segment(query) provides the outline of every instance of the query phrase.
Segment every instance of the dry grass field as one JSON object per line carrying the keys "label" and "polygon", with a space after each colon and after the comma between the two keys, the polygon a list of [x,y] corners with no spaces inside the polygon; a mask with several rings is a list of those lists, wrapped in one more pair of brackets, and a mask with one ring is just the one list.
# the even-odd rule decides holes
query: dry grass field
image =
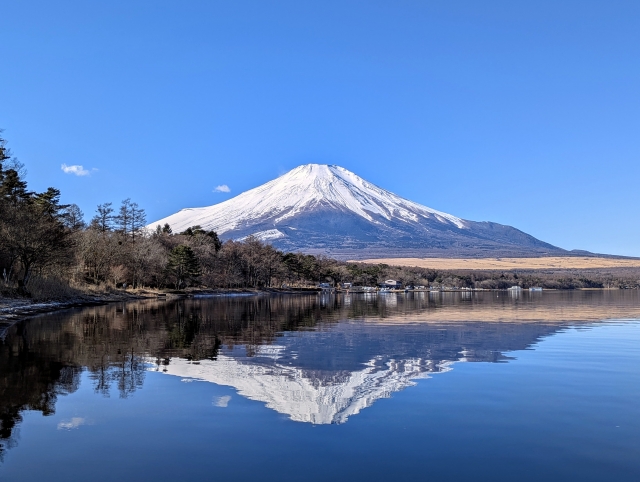
{"label": "dry grass field", "polygon": [[618,259],[591,257],[538,257],[536,258],[456,258],[385,258],[361,260],[357,262],[376,264],[386,264],[394,266],[400,266],[424,268],[442,270],[515,270],[520,269],[524,270],[539,269],[589,269],[612,268],[640,268],[640,259]]}

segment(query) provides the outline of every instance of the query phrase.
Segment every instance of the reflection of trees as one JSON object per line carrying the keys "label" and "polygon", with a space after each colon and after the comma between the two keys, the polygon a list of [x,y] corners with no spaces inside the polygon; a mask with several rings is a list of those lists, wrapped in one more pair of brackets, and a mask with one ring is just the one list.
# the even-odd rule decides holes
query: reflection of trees
{"label": "reflection of trees", "polygon": [[137,309],[131,310],[131,315],[122,320],[117,318],[125,312],[115,309],[116,318],[100,311],[87,313],[82,319],[81,326],[82,334],[78,338],[78,344],[81,348],[78,358],[89,371],[89,378],[93,380],[95,391],[109,397],[114,382],[117,387],[121,398],[125,398],[137,389],[141,387],[144,380],[145,368],[143,360],[149,335],[141,324],[140,315]]}
{"label": "reflection of trees", "polygon": [[[466,298],[449,293],[431,295],[424,293],[394,296],[392,303],[385,297],[319,295],[315,296],[264,296],[166,301],[148,301],[88,308],[34,319],[12,327],[0,345],[0,442],[5,448],[15,440],[15,430],[23,410],[37,410],[46,415],[54,413],[57,396],[77,390],[82,370],[86,370],[96,392],[108,397],[116,389],[120,397],[127,397],[143,386],[147,359],[156,359],[160,369],[175,357],[195,361],[206,359],[215,360],[221,350],[242,350],[246,356],[258,355],[260,345],[273,344],[281,333],[287,331],[332,331],[332,351],[340,353],[340,363],[328,357],[327,350],[315,342],[313,336],[296,337],[298,356],[292,363],[310,373],[322,372],[327,380],[337,380],[365,359],[385,354],[397,360],[410,356],[438,362],[444,360],[505,361],[503,351],[526,348],[543,336],[556,331],[561,324],[558,319],[593,319],[638,314],[637,293],[576,292],[567,294],[552,293],[533,303],[528,297],[515,300],[505,296],[497,299],[493,293]],[[337,321],[349,319],[384,321],[431,321],[420,329],[390,329],[373,322],[353,331],[347,323],[332,327]],[[551,320],[547,323],[487,323],[482,320],[513,319]],[[438,371],[435,364],[429,371]],[[359,344],[358,352],[351,348]]]}
{"label": "reflection of trees", "polygon": [[142,387],[144,381],[145,367],[144,359],[140,356],[133,353],[127,354],[123,354],[122,361],[119,367],[114,367],[113,369],[117,374],[117,385],[121,398],[125,398],[137,389]]}
{"label": "reflection of trees", "polygon": [[0,378],[0,459],[4,450],[16,443],[15,427],[22,419],[21,412],[25,410],[33,410],[42,412],[46,416],[54,413],[57,396],[75,392],[79,385],[81,369],[76,365],[70,365],[55,359],[40,356],[29,349],[29,337],[25,325],[16,326],[13,335],[5,341],[0,347],[0,364],[2,371]]}
{"label": "reflection of trees", "polygon": [[94,381],[94,388],[96,392],[106,396],[110,396],[112,385],[116,384],[120,398],[126,398],[137,389],[142,387],[146,370],[146,366],[144,357],[131,353],[122,354],[120,362],[113,361],[111,365],[102,365],[98,369],[89,373],[89,378]]}
{"label": "reflection of trees", "polygon": [[[78,367],[64,367],[57,363],[27,363],[18,368],[15,364],[10,368],[16,368],[15,376],[7,379],[3,377],[3,383],[0,389],[0,443],[0,460],[3,456],[3,451],[15,444],[14,428],[22,419],[21,412],[25,410],[41,411],[45,416],[55,413],[55,405],[58,396],[75,392],[79,386],[79,375],[81,371]],[[4,383],[10,383],[8,390]],[[12,382],[17,382],[19,386],[14,386]]]}
{"label": "reflection of trees", "polygon": [[190,360],[215,359],[222,345],[247,344],[249,353],[255,346],[272,341],[279,331],[313,326],[321,317],[312,313],[318,308],[314,297],[286,298],[237,298],[216,303],[207,300],[133,303],[89,308],[66,314],[56,314],[21,323],[11,328],[0,347],[0,453],[16,441],[16,427],[24,410],[35,410],[47,415],[53,414],[58,395],[77,391],[81,372],[86,369],[96,392],[109,397],[115,388],[121,398],[127,397],[143,386],[146,370],[145,361],[149,356],[157,358],[160,364],[169,362],[172,357],[182,357]]}

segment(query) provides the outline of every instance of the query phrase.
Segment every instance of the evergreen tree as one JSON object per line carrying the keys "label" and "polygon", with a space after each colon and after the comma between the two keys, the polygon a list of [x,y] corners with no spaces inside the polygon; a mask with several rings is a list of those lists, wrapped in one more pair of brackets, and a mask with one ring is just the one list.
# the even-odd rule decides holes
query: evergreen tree
{"label": "evergreen tree", "polygon": [[77,231],[85,228],[84,215],[78,205],[74,204],[71,204],[62,209],[62,213],[61,215],[63,223],[65,226],[73,231]]}
{"label": "evergreen tree", "polygon": [[21,179],[17,170],[9,169],[2,172],[2,178],[0,178],[0,198],[4,201],[8,202],[11,206],[16,206],[20,203],[29,199],[29,194],[27,191],[27,183]]}
{"label": "evergreen tree", "polygon": [[57,218],[61,216],[61,211],[66,209],[70,206],[60,204],[60,197],[61,193],[58,189],[50,187],[45,192],[36,194],[33,197],[33,201],[42,214],[53,218]]}
{"label": "evergreen tree", "polygon": [[[208,231],[204,230],[200,225],[195,225],[187,229],[179,234],[184,235],[191,237],[196,237],[200,236],[205,238],[209,243],[213,244],[216,253],[221,249],[222,243],[219,238],[216,232],[212,230]],[[168,224],[164,225],[168,227]]]}
{"label": "evergreen tree", "polygon": [[167,271],[176,279],[176,288],[179,289],[186,283],[200,276],[201,272],[198,260],[193,251],[189,246],[183,245],[179,245],[172,250],[169,255],[169,259],[167,267]]}
{"label": "evergreen tree", "polygon": [[3,129],[0,129],[0,167],[3,165],[4,161],[5,161],[11,158],[11,152],[6,146],[7,142],[6,141],[2,136]]}
{"label": "evergreen tree", "polygon": [[26,291],[28,283],[34,270],[40,270],[44,268],[67,260],[72,243],[69,237],[70,231],[66,229],[59,214],[60,207],[54,192],[50,190],[42,194],[37,195],[15,205],[10,205],[3,213],[3,218],[0,224],[0,247],[10,254],[11,260],[19,261],[22,269],[22,275],[19,283],[21,291]]}

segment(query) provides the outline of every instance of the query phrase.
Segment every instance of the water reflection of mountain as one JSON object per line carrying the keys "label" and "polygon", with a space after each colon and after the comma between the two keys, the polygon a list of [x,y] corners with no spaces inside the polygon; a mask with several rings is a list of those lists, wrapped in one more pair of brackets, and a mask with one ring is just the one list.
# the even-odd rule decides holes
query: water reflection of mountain
{"label": "water reflection of mountain", "polygon": [[259,347],[247,356],[242,349],[221,349],[216,361],[203,360],[196,363],[177,359],[161,369],[169,374],[185,378],[192,378],[234,387],[240,395],[263,402],[270,408],[286,415],[293,420],[318,424],[342,423],[377,400],[414,384],[416,379],[428,377],[432,374],[449,370],[454,361],[474,361],[497,362],[507,360],[503,352],[524,349],[539,339],[558,330],[560,326],[546,323],[529,324],[469,322],[465,323],[436,323],[393,326],[363,323],[341,323],[322,330],[300,334],[288,334],[278,337],[274,344]]}
{"label": "water reflection of mountain", "polygon": [[550,293],[543,296],[514,299],[492,293],[467,297],[445,294],[419,296],[367,297],[315,296],[200,299],[171,302],[145,302],[95,307],[36,318],[10,328],[0,346],[0,439],[5,447],[10,444],[23,410],[37,410],[46,415],[54,412],[57,396],[77,390],[81,372],[87,371],[97,394],[127,397],[143,386],[149,359],[167,373],[204,379],[235,387],[242,394],[264,402],[295,419],[318,423],[341,422],[379,398],[410,385],[417,378],[449,369],[451,362],[460,360],[494,362],[506,361],[505,352],[526,348],[570,322],[640,316],[640,305],[637,292]]}

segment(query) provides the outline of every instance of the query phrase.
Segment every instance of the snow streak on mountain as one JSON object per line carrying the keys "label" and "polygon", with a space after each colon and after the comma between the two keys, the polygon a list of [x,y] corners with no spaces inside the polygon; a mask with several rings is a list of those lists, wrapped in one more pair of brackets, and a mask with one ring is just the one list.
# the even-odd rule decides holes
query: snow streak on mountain
{"label": "snow streak on mountain", "polygon": [[191,226],[199,225],[208,230],[214,230],[224,239],[241,239],[251,235],[284,249],[329,254],[339,257],[368,257],[374,255],[437,255],[538,254],[563,251],[513,228],[494,223],[479,223],[465,220],[405,199],[370,183],[340,166],[308,164],[296,168],[276,179],[221,203],[208,207],[184,209],[152,224],[150,228],[168,223],[174,232],[180,232]]}

